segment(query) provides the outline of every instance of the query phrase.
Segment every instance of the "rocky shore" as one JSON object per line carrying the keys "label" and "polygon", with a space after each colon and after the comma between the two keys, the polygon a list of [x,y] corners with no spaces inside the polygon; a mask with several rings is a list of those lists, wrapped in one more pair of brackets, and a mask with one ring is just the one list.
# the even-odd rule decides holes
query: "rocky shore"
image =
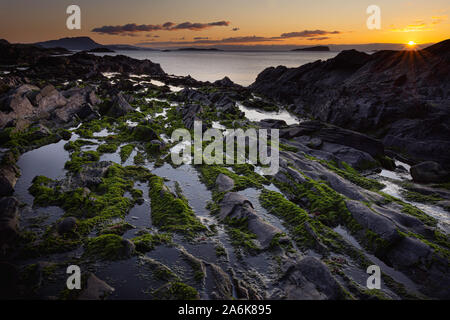
{"label": "rocky shore", "polygon": [[[44,49],[0,41],[0,266],[0,298],[75,299],[446,299],[450,298],[450,255],[449,120],[449,40],[417,52],[380,52],[370,55],[354,51],[341,52],[336,58],[291,69],[280,67],[264,70],[253,85],[245,89],[227,78],[211,83],[166,74],[158,64],[125,56],[101,57],[84,52],[73,54],[62,49]],[[261,165],[173,165],[169,152],[178,143],[169,139],[175,128],[193,129],[194,120],[202,120],[204,128],[271,128],[280,130],[280,171],[274,176],[261,176]],[[66,289],[67,266],[78,265],[82,271],[82,291]],[[367,266],[379,265],[382,272],[382,289],[366,289]],[[301,120],[289,125],[283,120],[271,119],[268,112],[288,109]],[[268,114],[267,120],[252,121],[246,112],[247,108]]]}

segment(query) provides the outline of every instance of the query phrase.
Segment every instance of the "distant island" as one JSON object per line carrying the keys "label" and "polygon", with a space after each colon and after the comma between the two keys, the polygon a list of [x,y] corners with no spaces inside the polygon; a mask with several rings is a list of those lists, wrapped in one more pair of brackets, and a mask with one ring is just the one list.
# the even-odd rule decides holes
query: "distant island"
{"label": "distant island", "polygon": [[75,51],[84,51],[97,50],[92,52],[115,52],[113,51],[105,51],[108,50],[148,50],[153,51],[154,49],[147,48],[130,45],[119,44],[103,45],[96,42],[89,37],[67,37],[56,40],[52,40],[41,42],[35,43],[33,44],[37,46],[43,48],[64,48],[68,50]]}
{"label": "distant island", "polygon": [[330,48],[327,46],[315,46],[313,47],[299,48],[291,50],[292,51],[319,51],[326,52],[330,51]]}

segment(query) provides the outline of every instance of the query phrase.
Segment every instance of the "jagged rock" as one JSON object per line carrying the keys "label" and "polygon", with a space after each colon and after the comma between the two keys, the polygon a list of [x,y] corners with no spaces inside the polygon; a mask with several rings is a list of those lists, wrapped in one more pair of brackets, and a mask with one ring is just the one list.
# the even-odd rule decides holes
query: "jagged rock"
{"label": "jagged rock", "polygon": [[219,300],[231,300],[233,297],[233,286],[231,281],[229,275],[224,272],[220,267],[214,264],[208,264],[208,269],[211,276],[214,284],[214,288],[212,294],[213,298]]}
{"label": "jagged rock", "polygon": [[13,194],[15,185],[17,181],[18,177],[18,172],[19,172],[17,167],[13,165],[7,165],[9,166],[4,166],[0,168],[0,197],[4,196],[8,196]]}
{"label": "jagged rock", "polygon": [[93,273],[89,273],[86,284],[86,288],[83,289],[78,298],[80,300],[102,300],[106,299],[108,295],[112,294],[115,290],[115,289],[102,280],[96,277]]}
{"label": "jagged rock", "polygon": [[182,113],[183,123],[185,124],[186,128],[190,130],[194,128],[194,122],[197,120],[201,120],[198,115],[199,114],[203,112],[203,108],[198,104],[186,104],[186,105],[178,107],[178,111]]}
{"label": "jagged rock", "polygon": [[218,175],[216,181],[216,185],[218,189],[219,192],[222,192],[232,190],[234,186],[234,180],[229,177],[228,176],[221,173],[221,174]]}
{"label": "jagged rock", "polygon": [[237,86],[236,84],[227,77],[224,77],[223,79],[215,81],[213,84],[213,85],[223,87],[232,87]]}
{"label": "jagged rock", "polygon": [[[279,67],[264,69],[249,88],[256,93],[292,106],[292,111],[349,129],[365,133],[369,132],[382,140],[386,146],[416,162],[429,160],[438,162],[444,167],[450,166],[450,121],[448,104],[450,88],[450,68],[448,62],[450,51],[450,40],[446,40],[412,54],[408,51],[380,51],[370,55],[352,50],[343,51],[334,58],[324,61],[317,61],[294,68]],[[411,95],[412,90],[418,94]]]}
{"label": "jagged rock", "polygon": [[6,112],[0,112],[0,128],[4,128],[4,127],[12,122],[16,122],[20,119],[24,120],[31,117],[34,114],[35,110],[33,106],[27,97],[27,93],[34,91],[39,90],[39,88],[32,85],[26,84],[20,86],[12,91],[8,92],[6,96],[2,97],[0,103],[2,106],[2,110],[6,110]]}
{"label": "jagged rock", "polygon": [[12,197],[6,197],[0,199],[0,248],[9,243],[18,235],[19,221],[19,203],[16,198]]}
{"label": "jagged rock", "polygon": [[108,116],[114,117],[118,117],[126,115],[127,113],[135,111],[135,109],[127,102],[122,93],[120,93],[115,96],[107,113]]}
{"label": "jagged rock", "polygon": [[427,161],[411,167],[410,171],[414,181],[421,183],[434,183],[445,182],[449,179],[450,175],[448,171],[444,170],[439,163],[434,162],[430,161]]}
{"label": "jagged rock", "polygon": [[283,233],[283,232],[260,218],[254,209],[252,203],[245,197],[235,192],[231,192],[226,194],[220,204],[221,207],[219,216],[222,220],[228,217],[238,219],[243,218],[247,219],[249,231],[255,234],[263,249],[270,246],[271,241],[275,235]]}
{"label": "jagged rock", "polygon": [[177,101],[181,102],[190,101],[196,102],[200,104],[206,105],[210,105],[211,103],[207,95],[199,91],[189,88],[185,88],[178,93],[177,97]]}

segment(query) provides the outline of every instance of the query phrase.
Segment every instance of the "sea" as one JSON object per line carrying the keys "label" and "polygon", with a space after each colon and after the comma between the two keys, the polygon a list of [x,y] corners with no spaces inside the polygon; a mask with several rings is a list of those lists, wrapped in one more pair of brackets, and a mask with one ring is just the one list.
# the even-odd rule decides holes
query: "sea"
{"label": "sea", "polygon": [[155,63],[159,63],[165,72],[171,75],[184,76],[190,76],[197,80],[214,82],[227,76],[234,82],[243,86],[247,86],[253,83],[260,72],[269,67],[276,67],[281,65],[288,67],[298,67],[305,64],[319,60],[326,60],[336,56],[339,52],[277,52],[255,51],[251,52],[239,51],[172,51],[168,52],[160,51],[124,51],[119,50],[113,53],[97,53],[97,55],[115,55],[122,54],[137,59],[148,59]]}

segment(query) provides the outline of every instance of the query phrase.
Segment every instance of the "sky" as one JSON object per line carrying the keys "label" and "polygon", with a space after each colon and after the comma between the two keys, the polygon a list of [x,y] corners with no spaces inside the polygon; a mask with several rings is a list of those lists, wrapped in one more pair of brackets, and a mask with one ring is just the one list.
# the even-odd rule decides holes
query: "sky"
{"label": "sky", "polygon": [[[450,38],[450,1],[446,0],[340,0],[219,0],[84,0],[0,0],[0,37],[14,43],[31,43],[67,37],[88,36],[97,42],[103,44],[128,44],[153,47],[235,45],[309,45],[384,43],[400,43],[405,44],[412,41],[418,44],[433,43]],[[70,4],[77,4],[81,9],[81,30],[68,30],[66,26],[67,15],[66,10]],[[381,30],[369,30],[366,24],[369,15],[365,11],[369,5],[377,5],[381,11]]]}

